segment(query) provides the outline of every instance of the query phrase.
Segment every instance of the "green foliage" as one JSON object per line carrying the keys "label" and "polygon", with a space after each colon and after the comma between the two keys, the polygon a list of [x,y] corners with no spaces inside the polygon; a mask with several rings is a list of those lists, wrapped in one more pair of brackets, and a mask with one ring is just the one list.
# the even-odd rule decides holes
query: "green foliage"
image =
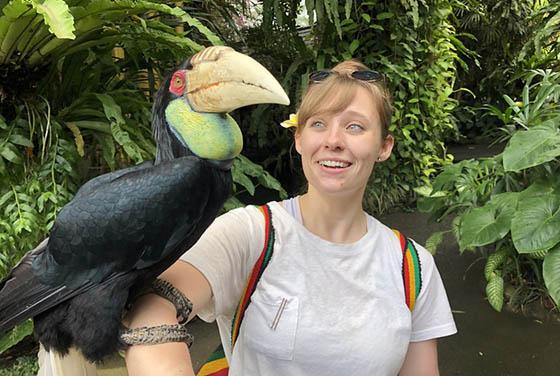
{"label": "green foliage", "polygon": [[[153,93],[162,71],[201,48],[199,42],[207,38],[218,41],[214,34],[179,8],[148,1],[116,1],[102,0],[74,1],[48,0],[44,1],[15,0],[2,3],[0,23],[0,156],[0,278],[4,277],[25,252],[35,247],[51,228],[59,211],[73,196],[79,186],[90,177],[153,157],[155,149],[151,136],[149,94]],[[21,327],[4,336],[3,345],[11,346],[21,339]],[[184,23],[187,32],[176,32],[174,26]],[[116,54],[116,47],[121,48],[122,54]],[[197,40],[186,37],[188,33]]]}
{"label": "green foliage", "polygon": [[[246,145],[251,159],[270,167],[287,187],[294,182],[292,134],[275,125],[288,118],[289,113],[294,112],[307,85],[308,75],[311,71],[330,67],[341,61],[352,58],[359,59],[371,68],[384,73],[394,97],[394,112],[391,130],[397,140],[393,157],[387,162],[377,165],[375,174],[367,191],[365,203],[369,211],[382,212],[414,196],[413,187],[427,183],[436,170],[449,162],[443,143],[444,139],[454,132],[454,123],[450,115],[456,104],[451,98],[456,71],[456,64],[461,62],[457,52],[463,48],[450,21],[454,7],[458,6],[458,2],[435,0],[426,1],[406,0],[396,2],[374,1],[363,2],[349,1],[336,2],[319,0],[304,2],[310,18],[311,31],[298,33],[295,21],[300,1],[263,1],[262,23],[245,31],[245,41],[256,58],[283,79],[282,84],[295,104],[292,109],[272,108],[258,105],[251,114],[241,117],[241,125],[246,135],[250,136]],[[301,187],[293,184],[290,193],[298,192]]]}
{"label": "green foliage", "polygon": [[487,283],[496,275],[495,271],[499,270],[507,259],[508,255],[508,248],[502,248],[489,255],[486,261],[484,272]]}
{"label": "green foliage", "polygon": [[[21,163],[16,163],[12,160],[7,159],[4,163],[5,169],[1,172],[0,187],[1,191],[0,202],[0,209],[2,213],[0,237],[0,275],[4,276],[7,272],[19,259],[23,253],[33,248],[52,226],[57,213],[62,207],[73,195],[76,190],[80,179],[77,170],[73,168],[79,158],[74,142],[62,132],[62,126],[55,121],[48,129],[50,135],[46,141],[42,157],[33,162],[25,161],[21,157]],[[7,130],[8,134],[11,128],[15,133],[18,127],[15,123]],[[1,134],[3,140],[10,140],[4,130]],[[49,142],[53,146],[49,148],[45,147]],[[25,122],[20,122],[21,126],[27,126]]]}
{"label": "green foliage", "polygon": [[560,156],[560,133],[555,124],[560,119],[545,122],[538,126],[531,128],[524,132],[517,133],[513,135],[504,152],[503,161],[505,171],[519,171],[551,161]]}
{"label": "green foliage", "polygon": [[557,70],[559,66],[560,48],[560,4],[556,1],[547,1],[545,6],[535,7],[535,11],[530,18],[530,24],[533,25],[534,32],[531,38],[529,38],[523,47],[517,58],[518,63],[528,68],[546,67]]}
{"label": "green foliage", "polygon": [[[14,0],[2,3],[0,18],[0,98],[0,191],[0,278],[4,277],[25,252],[33,248],[50,230],[59,211],[72,197],[82,183],[95,175],[153,158],[156,150],[150,133],[151,99],[164,72],[202,48],[202,44],[223,44],[205,19],[194,16],[204,12],[190,4],[191,15],[173,2],[120,0],[46,1]],[[285,194],[279,183],[261,168],[241,156],[234,165],[236,193],[244,188],[252,195],[258,185]],[[21,338],[17,329],[4,338],[10,346]]]}
{"label": "green foliage", "polygon": [[544,196],[540,195],[536,196],[528,195],[520,200],[513,218],[511,222],[511,231],[512,239],[516,249],[520,253],[531,253],[549,250],[560,242],[560,233],[558,230],[560,227],[560,194],[559,187],[551,181],[551,185],[556,190],[551,196]]}
{"label": "green foliage", "polygon": [[486,293],[488,300],[490,304],[496,311],[500,312],[503,306],[504,298],[504,281],[502,277],[498,275],[493,275],[489,281],[486,287]]}
{"label": "green foliage", "polygon": [[14,364],[10,367],[5,369],[0,369],[0,376],[35,376],[39,370],[38,362],[37,361],[37,357],[22,357],[18,358]]}
{"label": "green foliage", "polygon": [[551,296],[554,300],[558,307],[560,304],[560,244],[553,249],[548,252],[544,259],[543,266],[543,276],[548,290]]}
{"label": "green foliage", "polygon": [[489,111],[503,121],[504,140],[509,140],[503,153],[492,158],[465,161],[445,167],[431,185],[416,189],[422,197],[418,203],[419,210],[429,212],[438,219],[451,214],[456,215],[454,233],[461,250],[478,248],[483,246],[494,251],[489,254],[485,269],[485,276],[488,282],[487,295],[490,303],[496,310],[500,310],[503,302],[504,282],[522,288],[535,284],[539,290],[547,291],[558,305],[560,298],[559,281],[556,273],[558,266],[558,249],[560,242],[560,182],[558,178],[560,171],[560,109],[556,103],[559,92],[560,75],[547,71],[529,71],[525,76],[525,85],[521,95],[523,101],[515,101],[509,97],[503,97],[509,106],[505,113],[498,113],[494,107],[489,107]]}
{"label": "green foliage", "polygon": [[552,69],[557,71],[560,51],[560,3],[545,1],[523,0],[510,1],[492,0],[487,1],[469,0],[455,10],[455,24],[460,35],[464,36],[464,45],[474,53],[465,55],[465,66],[458,71],[457,86],[461,88],[454,96],[461,104],[454,113],[458,121],[460,136],[466,141],[473,137],[482,136],[492,140],[497,133],[501,122],[486,113],[481,106],[498,106],[503,95],[516,95],[524,85],[522,78],[526,69]]}
{"label": "green foliage", "polygon": [[281,199],[287,198],[287,194],[279,182],[261,166],[252,162],[247,158],[242,155],[238,155],[234,161],[232,169],[232,174],[234,185],[234,195],[225,204],[223,209],[227,211],[248,204],[237,197],[246,192],[253,197],[256,191],[259,186],[271,190],[276,191]]}
{"label": "green foliage", "polygon": [[33,324],[32,320],[28,320],[23,323],[17,326],[12,330],[10,334],[0,338],[0,353],[1,353],[18,343],[27,336],[32,333],[33,328]]}
{"label": "green foliage", "polygon": [[[75,2],[14,0],[4,5],[0,19],[0,89],[3,99],[0,105],[4,117],[0,120],[0,210],[2,214],[0,237],[0,276],[4,276],[24,252],[33,248],[52,226],[58,212],[71,198],[80,184],[91,176],[153,157],[155,151],[150,130],[150,99],[144,93],[145,81],[134,80],[142,73],[153,76],[152,87],[160,73],[152,61],[164,52],[170,56],[161,62],[161,69],[173,64],[175,59],[200,48],[199,44],[185,37],[153,15],[173,16],[181,22],[188,22],[188,15],[180,9],[149,1],[119,1],[97,0]],[[114,47],[125,46],[125,58],[113,58]],[[146,48],[145,41],[151,42],[151,49]]]}
{"label": "green foliage", "polygon": [[493,196],[486,206],[474,208],[468,211],[462,216],[459,228],[459,242],[461,250],[462,249],[482,246],[493,243],[501,239],[510,231],[512,216],[514,214],[516,206],[511,206],[511,203],[506,200],[501,200],[501,202],[497,203],[496,197],[511,197],[512,193],[503,193],[500,195]]}
{"label": "green foliage", "polygon": [[436,253],[438,246],[442,243],[444,234],[448,231],[441,231],[433,233],[426,241],[425,243],[425,247],[433,256]]}

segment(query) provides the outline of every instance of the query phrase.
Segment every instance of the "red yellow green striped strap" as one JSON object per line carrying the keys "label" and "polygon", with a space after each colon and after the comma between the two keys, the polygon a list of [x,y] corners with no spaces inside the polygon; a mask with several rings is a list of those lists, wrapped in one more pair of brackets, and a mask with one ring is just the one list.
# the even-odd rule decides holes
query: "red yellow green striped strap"
{"label": "red yellow green striped strap", "polygon": [[227,376],[229,367],[222,347],[221,347],[216,351],[211,356],[206,362],[200,369],[197,374],[197,376]]}
{"label": "red yellow green striped strap", "polygon": [[[238,336],[241,323],[244,317],[244,313],[250,301],[251,294],[252,295],[261,276],[269,262],[272,255],[274,242],[274,230],[272,224],[270,208],[266,205],[261,205],[259,209],[263,215],[265,220],[265,237],[264,246],[260,256],[253,268],[239,302],[232,323],[232,333],[231,337],[232,349]],[[229,366],[221,345],[210,357],[197,373],[197,376],[227,376],[229,371]]]}
{"label": "red yellow green striped strap", "polygon": [[256,262],[251,273],[236,310],[232,325],[232,330],[231,339],[232,347],[235,344],[244,315],[246,309],[249,304],[251,295],[252,295],[261,276],[269,262],[272,255],[274,242],[274,233],[271,218],[270,209],[267,205],[263,205],[258,208],[262,213],[265,219],[265,237],[264,246],[260,256]]}
{"label": "red yellow green striped strap", "polygon": [[413,243],[397,230],[393,229],[400,242],[401,246],[403,259],[402,264],[402,274],[405,293],[405,301],[411,312],[413,310],[417,299],[420,293],[422,285],[421,272],[421,265],[417,251]]}

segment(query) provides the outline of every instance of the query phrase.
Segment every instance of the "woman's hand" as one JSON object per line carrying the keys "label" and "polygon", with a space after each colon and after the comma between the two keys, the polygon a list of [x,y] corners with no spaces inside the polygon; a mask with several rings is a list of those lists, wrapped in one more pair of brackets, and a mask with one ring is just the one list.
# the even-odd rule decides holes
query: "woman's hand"
{"label": "woman's hand", "polygon": [[[139,345],[131,346],[126,352],[126,360],[127,368],[129,376],[160,375],[185,376],[194,375],[191,359],[186,344],[177,342],[157,345]],[[182,261],[178,261],[159,277],[172,284],[191,300],[193,307],[189,320],[194,316],[211,301],[212,294],[210,285],[202,273],[188,263]],[[136,302],[124,321],[125,325],[130,328],[136,328],[144,326],[155,326],[165,324],[177,324],[176,311],[172,303],[158,296],[151,294],[143,297]]]}

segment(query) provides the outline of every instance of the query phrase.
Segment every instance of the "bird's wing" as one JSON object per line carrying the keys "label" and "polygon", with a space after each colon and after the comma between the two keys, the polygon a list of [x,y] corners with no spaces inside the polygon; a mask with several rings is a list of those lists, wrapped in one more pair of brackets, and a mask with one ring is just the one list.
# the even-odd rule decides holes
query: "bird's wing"
{"label": "bird's wing", "polygon": [[[26,254],[20,261],[0,283],[0,335],[24,320],[51,307],[58,302],[65,300],[72,296],[76,292],[63,285],[53,286],[42,284],[38,279],[33,272],[32,267],[34,260],[41,257],[47,250],[48,237],[40,243],[36,248]],[[87,284],[83,288],[87,288]]]}
{"label": "bird's wing", "polygon": [[95,177],[88,181],[80,187],[78,191],[74,197],[74,199],[78,199],[83,196],[85,196],[93,192],[96,188],[114,180],[121,176],[131,173],[131,172],[141,170],[147,168],[153,167],[154,164],[153,161],[145,161],[134,166],[118,170]]}
{"label": "bird's wing", "polygon": [[[42,281],[49,284],[64,284],[68,286],[80,286],[86,281],[97,282],[112,274],[129,270],[138,266],[145,267],[157,263],[165,256],[167,242],[174,235],[188,237],[205,213],[211,182],[211,174],[207,164],[195,157],[183,157],[146,168],[135,170],[99,184],[96,188],[72,201],[61,210],[51,233],[47,252],[33,266]],[[176,234],[180,230],[184,235]]]}

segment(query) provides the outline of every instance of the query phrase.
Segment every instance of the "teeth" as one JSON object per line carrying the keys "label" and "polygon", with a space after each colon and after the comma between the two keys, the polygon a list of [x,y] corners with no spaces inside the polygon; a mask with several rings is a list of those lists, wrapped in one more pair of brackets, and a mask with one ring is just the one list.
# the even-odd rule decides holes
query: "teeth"
{"label": "teeth", "polygon": [[319,161],[319,164],[323,166],[329,167],[333,167],[342,168],[347,167],[351,164],[350,163],[339,161],[323,160],[325,161]]}

